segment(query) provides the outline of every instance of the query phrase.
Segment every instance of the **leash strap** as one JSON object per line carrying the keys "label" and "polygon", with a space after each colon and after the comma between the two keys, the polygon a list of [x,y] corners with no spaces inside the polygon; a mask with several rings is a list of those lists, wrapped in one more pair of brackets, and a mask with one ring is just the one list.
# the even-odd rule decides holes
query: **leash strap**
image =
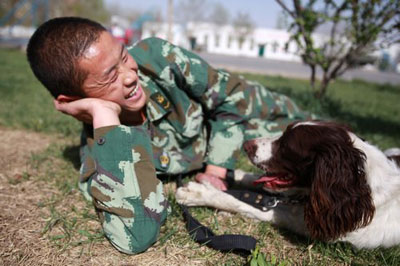
{"label": "leash strap", "polygon": [[275,207],[281,202],[277,197],[263,193],[259,193],[249,190],[226,190],[225,192],[230,195],[241,201],[265,212]]}
{"label": "leash strap", "polygon": [[[184,218],[186,222],[186,227],[193,240],[201,244],[205,244],[207,246],[216,250],[223,251],[231,251],[235,253],[249,255],[253,249],[254,250],[257,242],[255,238],[250,236],[244,235],[232,235],[234,234],[218,235],[220,236],[214,234],[211,229],[203,225],[190,214],[188,207],[184,205],[180,205],[181,209],[182,209]],[[182,187],[182,177],[180,174],[177,179],[178,183],[178,187]]]}

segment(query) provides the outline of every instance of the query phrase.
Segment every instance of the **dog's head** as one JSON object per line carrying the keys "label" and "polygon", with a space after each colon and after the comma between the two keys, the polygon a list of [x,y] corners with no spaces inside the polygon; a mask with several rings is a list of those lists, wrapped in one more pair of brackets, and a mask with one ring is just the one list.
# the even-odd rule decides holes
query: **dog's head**
{"label": "dog's head", "polygon": [[309,191],[309,199],[305,205],[305,212],[304,216],[307,227],[312,237],[323,240],[331,240],[336,239],[346,233],[366,225],[371,221],[375,210],[372,199],[371,190],[367,182],[364,168],[366,157],[364,152],[354,147],[349,128],[332,122],[311,121],[294,123],[288,126],[282,136],[275,138],[261,138],[248,141],[243,146],[250,159],[256,166],[265,171],[265,176],[256,181],[263,184],[264,189],[271,191],[284,191],[295,188],[302,188]]}

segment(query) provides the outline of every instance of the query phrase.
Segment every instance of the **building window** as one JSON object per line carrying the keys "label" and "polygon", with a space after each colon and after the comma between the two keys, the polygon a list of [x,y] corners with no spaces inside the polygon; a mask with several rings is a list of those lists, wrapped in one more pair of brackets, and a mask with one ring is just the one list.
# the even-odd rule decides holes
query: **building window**
{"label": "building window", "polygon": [[215,47],[219,47],[220,43],[219,45],[220,39],[220,37],[217,33],[215,36]]}
{"label": "building window", "polygon": [[205,35],[204,38],[204,44],[207,48],[208,44],[208,35]]}
{"label": "building window", "polygon": [[244,41],[245,43],[245,38],[242,36],[241,35],[238,39],[238,46],[239,50],[241,50],[243,46]]}
{"label": "building window", "polygon": [[286,53],[290,53],[291,52],[291,48],[292,48],[290,43],[285,43],[284,46],[284,52]]}
{"label": "building window", "polygon": [[278,51],[279,45],[277,41],[274,41],[272,44],[272,52],[275,53]]}
{"label": "building window", "polygon": [[231,48],[233,38],[231,37],[233,36],[228,36],[228,39],[227,48]]}
{"label": "building window", "polygon": [[254,39],[250,39],[250,50],[253,50],[254,48]]}

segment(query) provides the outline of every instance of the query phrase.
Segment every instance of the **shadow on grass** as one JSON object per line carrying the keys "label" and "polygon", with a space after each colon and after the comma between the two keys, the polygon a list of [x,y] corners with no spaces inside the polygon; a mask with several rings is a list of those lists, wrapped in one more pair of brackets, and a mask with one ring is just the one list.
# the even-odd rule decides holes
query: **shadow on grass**
{"label": "shadow on grass", "polygon": [[[347,111],[341,102],[328,98],[325,99],[321,102],[315,100],[311,92],[297,92],[288,87],[278,87],[273,89],[280,93],[286,94],[293,98],[296,102],[306,110],[320,115],[324,119],[333,119],[345,123],[351,126],[353,130],[359,134],[377,134],[393,138],[399,134],[400,130],[400,124],[392,121],[376,117],[367,116]],[[377,86],[377,90],[389,90],[397,92],[395,93],[400,93],[400,91],[397,87],[384,85]]]}
{"label": "shadow on grass", "polygon": [[306,251],[308,248],[312,248],[315,253],[332,258],[335,260],[339,260],[346,264],[357,265],[399,265],[400,261],[400,247],[396,246],[388,248],[381,247],[372,249],[358,249],[351,245],[350,243],[340,242],[329,243],[311,239],[307,237],[296,234],[286,229],[279,228],[274,226],[278,232],[280,234],[288,241]]}
{"label": "shadow on grass", "polygon": [[[382,84],[374,84],[374,85],[373,89],[380,92],[388,92],[394,94],[400,94],[400,89],[398,85],[396,86],[389,83],[386,83]],[[366,81],[357,79],[355,79],[351,82],[361,85],[365,84],[365,86],[369,86],[370,88],[370,83]]]}
{"label": "shadow on grass", "polygon": [[394,138],[399,135],[400,129],[400,124],[394,121],[389,120],[381,118],[377,116],[368,116],[347,111],[340,102],[329,99],[325,99],[323,105],[323,109],[328,115],[328,117],[335,117],[336,120],[349,124],[355,132],[361,135],[366,134],[378,134],[390,138]]}
{"label": "shadow on grass", "polygon": [[80,162],[79,150],[80,146],[79,145],[75,145],[73,146],[68,146],[64,149],[63,154],[64,159],[65,159],[73,164],[74,168],[79,171],[81,163]]}

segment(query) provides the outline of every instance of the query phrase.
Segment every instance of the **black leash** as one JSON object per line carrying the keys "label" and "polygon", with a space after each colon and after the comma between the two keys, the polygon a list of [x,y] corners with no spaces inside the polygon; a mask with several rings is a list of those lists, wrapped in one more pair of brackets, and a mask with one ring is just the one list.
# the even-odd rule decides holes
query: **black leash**
{"label": "black leash", "polygon": [[[203,225],[190,214],[188,207],[184,205],[180,205],[185,220],[187,229],[193,240],[201,244],[204,244],[209,247],[217,250],[226,252],[229,251],[239,254],[244,255],[249,255],[253,249],[254,251],[257,242],[255,238],[250,236],[244,235],[235,235],[231,234],[221,235],[215,235],[210,228]],[[178,183],[178,187],[182,187],[182,177],[180,174],[177,179]]]}
{"label": "black leash", "polygon": [[[246,255],[250,254],[253,249],[254,251],[256,244],[256,239],[253,237],[245,235],[235,235],[229,234],[216,236],[211,229],[203,225],[190,214],[187,206],[183,205],[178,205],[181,207],[186,224],[187,229],[193,240],[201,244],[204,244],[211,248],[221,251],[231,251],[235,253]],[[224,191],[224,192],[262,211],[267,211],[274,208],[279,204],[288,205],[293,205],[302,204],[306,201],[306,197],[304,195],[300,195],[291,197],[287,197],[277,194],[270,194],[266,192],[261,193],[250,190],[233,190],[232,189]],[[234,174],[232,170],[227,176],[226,180],[230,188],[234,184]],[[178,175],[177,180],[178,187],[182,187],[182,175]]]}
{"label": "black leash", "polygon": [[282,195],[278,194],[272,194],[265,192],[257,192],[250,190],[228,190],[224,191],[237,199],[242,201],[264,212],[268,211],[278,206],[278,204],[289,205],[294,205],[303,204],[307,199],[305,195],[298,195],[290,197],[286,197]]}

